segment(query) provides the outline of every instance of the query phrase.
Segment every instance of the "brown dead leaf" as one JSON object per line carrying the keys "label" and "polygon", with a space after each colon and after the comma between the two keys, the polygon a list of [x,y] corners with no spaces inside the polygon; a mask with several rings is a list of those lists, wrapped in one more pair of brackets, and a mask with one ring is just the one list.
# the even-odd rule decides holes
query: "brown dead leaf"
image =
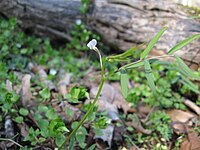
{"label": "brown dead leaf", "polygon": [[133,146],[129,149],[132,150],[138,150]]}
{"label": "brown dead leaf", "polygon": [[101,129],[102,135],[96,135],[95,134],[94,139],[99,139],[103,140],[103,141],[108,143],[109,147],[110,148],[111,148],[111,144],[113,136],[114,126],[112,125],[108,125],[105,129]]}
{"label": "brown dead leaf", "polygon": [[128,114],[128,119],[132,121],[127,121],[126,124],[127,126],[131,126],[135,128],[138,132],[149,135],[150,133],[151,135],[151,131],[147,129],[145,129],[142,125],[140,120],[136,114],[130,114],[129,116]]}
{"label": "brown dead leaf", "polygon": [[32,97],[31,91],[30,88],[30,82],[31,76],[28,74],[26,74],[22,79],[21,89],[20,92],[20,96],[21,102],[24,107],[26,107],[30,105],[30,101]]}
{"label": "brown dead leaf", "polygon": [[142,102],[138,102],[140,103],[138,104],[136,109],[137,113],[138,114],[145,115],[145,116],[149,114],[151,112],[152,108],[148,105]]}
{"label": "brown dead leaf", "polygon": [[[101,94],[100,99],[103,99],[111,104],[115,105],[116,107],[122,109],[126,114],[130,108],[130,104],[127,102],[125,100],[122,95],[120,91],[116,90],[118,89],[114,87],[110,84],[108,83],[105,83],[102,90]],[[98,90],[98,87],[94,87],[90,90],[90,94],[91,98],[94,98]]]}
{"label": "brown dead leaf", "polygon": [[200,138],[197,133],[197,132],[194,131],[194,129],[191,129],[187,128],[188,136],[189,137],[185,138],[186,139],[182,142],[180,150],[200,150]]}
{"label": "brown dead leaf", "polygon": [[[81,110],[77,108],[72,105],[69,104],[65,101],[64,101],[59,104],[55,103],[57,102],[52,103],[52,105],[56,113],[60,115],[63,121],[68,124],[69,123],[71,123],[73,121],[78,120],[81,114]],[[72,114],[68,114],[66,113],[66,109],[70,109],[73,113]]]}
{"label": "brown dead leaf", "polygon": [[46,72],[42,67],[43,66],[37,65],[35,65],[31,63],[28,64],[29,69],[40,76],[40,80],[43,84],[44,82],[45,87],[46,85],[51,92],[52,90],[56,91],[56,88],[53,82],[49,80],[47,80],[48,76]]}
{"label": "brown dead leaf", "polygon": [[84,86],[89,87],[87,88],[97,87],[99,85],[101,78],[101,73],[96,71],[94,67],[90,67],[87,72],[86,72],[84,76],[83,81]]}
{"label": "brown dead leaf", "polygon": [[197,117],[193,114],[189,112],[181,111],[183,110],[178,110],[174,109],[174,110],[167,111],[167,113],[171,118],[173,122],[179,122],[184,123],[190,126],[194,123],[193,122],[196,118]]}
{"label": "brown dead leaf", "polygon": [[58,90],[60,94],[64,97],[67,93],[67,85],[71,84],[70,83],[70,81],[72,74],[70,73],[65,73],[64,75],[58,83]]}
{"label": "brown dead leaf", "polygon": [[124,135],[126,131],[126,127],[125,126],[121,126],[119,127],[115,126],[113,138],[113,144],[117,145],[119,147],[123,145],[124,139]]}
{"label": "brown dead leaf", "polygon": [[24,137],[26,137],[29,133],[29,128],[27,124],[25,123],[21,123],[16,125],[18,126],[20,130],[20,134]]}
{"label": "brown dead leaf", "polygon": [[184,133],[185,134],[187,132],[186,129],[188,126],[192,126],[193,122],[197,119],[196,116],[189,112],[187,112],[180,110],[169,110],[171,111],[167,111],[167,114],[171,117],[172,121],[172,126],[176,134],[180,134]]}
{"label": "brown dead leaf", "polygon": [[0,148],[1,150],[14,149],[15,144],[13,142],[9,141],[1,141],[0,144]]}
{"label": "brown dead leaf", "polygon": [[6,80],[6,88],[8,92],[12,92],[13,90],[12,82],[10,80]]}

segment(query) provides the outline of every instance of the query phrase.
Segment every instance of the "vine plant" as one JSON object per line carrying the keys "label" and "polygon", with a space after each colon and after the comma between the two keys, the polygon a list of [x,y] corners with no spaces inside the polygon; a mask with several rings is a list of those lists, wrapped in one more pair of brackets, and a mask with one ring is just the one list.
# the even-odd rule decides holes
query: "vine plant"
{"label": "vine plant", "polygon": [[[167,29],[168,28],[163,28],[155,35],[148,45],[143,51],[140,56],[140,59],[131,63],[125,65],[121,67],[117,70],[114,73],[119,72],[121,73],[121,85],[122,95],[126,98],[128,94],[128,76],[125,70],[132,69],[143,66],[145,71],[147,80],[150,88],[156,97],[157,93],[156,92],[156,86],[154,82],[154,77],[152,73],[151,66],[151,60],[157,60],[161,58],[161,59],[165,57],[174,57],[181,69],[178,71],[181,73],[184,80],[188,81],[187,77],[188,78],[198,80],[200,80],[200,77],[191,71],[189,67],[186,65],[182,59],[174,54],[177,51],[190,43],[194,40],[200,38],[200,34],[197,34],[193,35],[186,39],[180,42],[168,51],[169,52],[165,55],[153,57],[148,57],[149,52],[150,52],[159,39]],[[136,47],[132,48],[121,54],[106,57],[105,61],[104,62],[103,63],[101,54],[99,50],[96,46],[98,42],[94,39],[87,44],[87,45],[90,49],[95,51],[99,56],[100,63],[101,69],[101,79],[98,91],[94,100],[92,104],[82,119],[69,135],[63,143],[59,148],[59,150],[63,149],[66,143],[74,136],[76,132],[82,125],[87,118],[90,113],[93,109],[99,97],[103,87],[104,83],[107,78],[107,75],[104,70],[105,62],[106,61],[118,61],[118,62],[127,60],[127,58],[131,56],[138,47]],[[198,88],[194,86],[190,85],[192,89],[193,88],[197,88],[198,89],[195,89],[197,93],[199,93]]]}

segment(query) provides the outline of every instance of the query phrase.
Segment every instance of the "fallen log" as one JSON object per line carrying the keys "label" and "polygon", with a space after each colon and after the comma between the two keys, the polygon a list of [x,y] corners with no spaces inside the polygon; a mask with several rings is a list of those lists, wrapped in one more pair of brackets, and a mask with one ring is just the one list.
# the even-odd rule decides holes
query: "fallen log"
{"label": "fallen log", "polygon": [[[135,45],[150,41],[150,40],[163,26],[167,26],[169,28],[167,31],[156,45],[154,51],[157,52],[166,52],[178,42],[192,35],[200,32],[200,22],[194,19],[190,18],[188,13],[184,12],[183,6],[176,3],[172,0],[167,1],[147,0],[95,0],[90,3],[88,11],[86,15],[81,14],[80,7],[81,9],[81,0],[36,0],[32,1],[28,0],[1,0],[0,5],[0,13],[7,17],[13,16],[17,17],[21,24],[22,28],[40,36],[47,36],[54,40],[55,39],[71,40],[71,37],[66,34],[71,30],[77,19],[85,18],[88,27],[98,33],[107,44],[116,49],[126,50]],[[178,52],[177,55],[181,56],[189,65],[193,65],[194,69],[200,67],[200,38]]]}

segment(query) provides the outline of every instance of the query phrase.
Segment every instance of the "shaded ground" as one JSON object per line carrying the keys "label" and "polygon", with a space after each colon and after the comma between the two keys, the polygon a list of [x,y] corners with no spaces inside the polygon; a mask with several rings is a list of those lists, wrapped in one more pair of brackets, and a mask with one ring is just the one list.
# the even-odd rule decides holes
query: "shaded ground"
{"label": "shaded ground", "polygon": [[[53,149],[61,145],[65,138],[83,116],[96,95],[100,79],[100,68],[96,54],[87,50],[86,44],[89,39],[94,37],[99,38],[89,32],[81,33],[83,25],[78,25],[72,34],[74,38],[73,41],[60,48],[55,49],[47,39],[40,39],[26,35],[18,28],[14,18],[7,21],[1,19],[0,26],[0,46],[1,50],[0,63],[0,95],[1,117],[0,115],[1,139],[0,148],[3,149],[41,149]],[[179,73],[156,62],[152,67],[158,90],[159,98],[155,98],[147,84],[144,70],[141,69],[129,71],[129,94],[126,100],[123,98],[119,81],[120,74],[111,74],[124,63],[109,63],[105,65],[109,76],[109,80],[105,84],[97,106],[90,115],[88,119],[78,131],[73,142],[73,137],[71,143],[67,143],[67,149],[106,149],[153,149],[158,150],[163,149],[179,149],[183,150],[192,149],[200,149],[199,135],[200,133],[199,119],[200,111],[200,101],[196,87],[191,88],[191,86],[196,86],[187,81],[187,84],[181,80]],[[138,57],[140,52],[136,52],[133,56],[135,61]],[[177,67],[175,63],[171,67]],[[103,45],[100,49],[105,49]],[[200,72],[196,72],[199,76]]]}

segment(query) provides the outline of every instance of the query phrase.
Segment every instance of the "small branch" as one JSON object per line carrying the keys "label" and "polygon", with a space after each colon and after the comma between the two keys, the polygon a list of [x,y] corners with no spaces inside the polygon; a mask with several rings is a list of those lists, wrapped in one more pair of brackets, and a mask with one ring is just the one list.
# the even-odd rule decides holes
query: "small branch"
{"label": "small branch", "polygon": [[151,114],[155,109],[156,105],[154,105],[151,109],[147,116],[146,117],[143,121],[143,123],[147,122]]}
{"label": "small branch", "polygon": [[136,149],[136,150],[140,150],[140,148],[133,142],[129,136],[125,135],[125,137],[127,137],[129,141]]}
{"label": "small branch", "polygon": [[196,104],[189,100],[185,99],[184,101],[183,99],[183,103],[195,112],[199,115],[200,115],[200,106],[199,108]]}
{"label": "small branch", "polygon": [[0,138],[0,140],[5,141],[9,141],[15,144],[21,148],[23,147],[23,146],[14,141],[15,140],[4,138]]}

